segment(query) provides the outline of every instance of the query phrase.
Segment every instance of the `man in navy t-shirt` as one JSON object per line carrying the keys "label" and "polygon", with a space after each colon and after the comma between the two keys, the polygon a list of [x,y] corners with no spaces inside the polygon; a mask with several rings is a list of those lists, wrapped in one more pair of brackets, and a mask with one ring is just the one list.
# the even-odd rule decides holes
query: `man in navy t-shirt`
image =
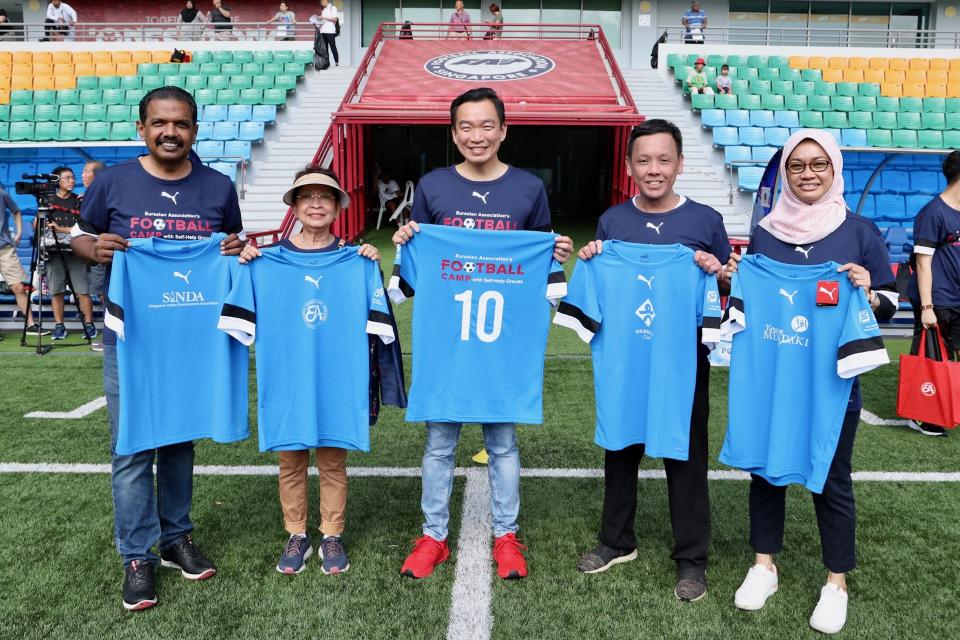
{"label": "man in navy t-shirt", "polygon": [[[600,218],[595,239],[580,250],[578,257],[585,261],[602,252],[604,239],[647,244],[680,244],[694,250],[693,259],[707,274],[717,274],[730,254],[730,246],[720,212],[677,194],[672,190],[677,177],[683,170],[682,139],[680,130],[671,122],[654,118],[634,128],[630,136],[626,161],[628,171],[639,193],[628,201],[610,208]],[[709,373],[708,348],[702,345],[698,330],[694,399],[690,414],[689,449],[686,460],[664,458],[674,541],[672,557],[677,566],[677,582],[674,593],[679,600],[689,602],[704,598],[707,588],[706,568],[710,534],[710,512],[707,475],[709,397],[708,392]],[[605,486],[598,545],[581,556],[576,568],[585,573],[599,573],[616,564],[636,559],[637,542],[634,529],[637,502],[637,470],[645,451],[644,444],[633,444],[618,450],[605,450]],[[651,378],[669,378],[676,373],[671,369],[650,373]]]}
{"label": "man in navy t-shirt", "polygon": [[[149,92],[140,102],[137,128],[150,154],[103,170],[87,191],[82,204],[80,222],[73,228],[71,245],[75,254],[93,263],[110,265],[115,251],[126,251],[128,238],[155,237],[178,240],[197,240],[221,231],[229,234],[220,245],[222,255],[238,255],[243,248],[241,216],[236,192],[231,179],[192,160],[190,153],[197,134],[197,106],[190,94],[176,87],[163,87]],[[212,577],[217,570],[192,542],[193,525],[190,519],[194,450],[192,442],[179,443],[130,455],[116,455],[119,403],[116,334],[104,330],[104,385],[111,431],[112,477],[116,540],[126,570],[122,589],[123,605],[128,610],[140,610],[157,604],[153,567],[159,560],[163,566],[178,568],[186,579],[200,580]],[[104,288],[109,290],[109,267]],[[157,467],[155,492],[153,465]],[[160,558],[151,550],[157,544]]]}
{"label": "man in navy t-shirt", "polygon": [[[551,230],[551,217],[542,181],[531,174],[506,164],[498,159],[498,150],[507,133],[504,103],[491,88],[479,88],[465,92],[451,102],[451,130],[453,141],[465,160],[452,167],[437,169],[422,177],[416,189],[410,221],[393,235],[394,244],[403,245],[419,230],[419,224],[436,224],[483,230]],[[401,574],[416,578],[428,577],[450,554],[446,541],[455,452],[462,424],[452,420],[426,422],[427,439],[422,468],[422,508],[425,518],[422,536],[401,569]],[[501,578],[523,578],[528,574],[523,552],[525,548],[516,538],[518,528],[520,462],[514,423],[483,424],[486,447],[489,457],[494,534],[495,538],[493,554]],[[573,247],[570,237],[556,236],[554,257],[562,263],[568,259]]]}
{"label": "man in navy t-shirt", "polygon": [[[948,184],[946,190],[922,208],[914,221],[914,247],[915,269],[910,280],[907,293],[913,308],[915,323],[911,353],[917,354],[926,346],[921,343],[921,335],[925,329],[933,330],[938,326],[953,360],[960,360],[960,151],[953,151],[943,162],[943,171]],[[910,426],[926,435],[937,436],[947,435],[944,427],[927,423],[910,422]]]}

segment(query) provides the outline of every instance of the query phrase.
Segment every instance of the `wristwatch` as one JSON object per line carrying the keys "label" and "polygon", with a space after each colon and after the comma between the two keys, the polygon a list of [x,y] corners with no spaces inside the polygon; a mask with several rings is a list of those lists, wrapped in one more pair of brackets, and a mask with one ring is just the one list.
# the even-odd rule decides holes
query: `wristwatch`
{"label": "wristwatch", "polygon": [[934,305],[932,304],[929,304],[925,305],[921,305],[921,311],[926,310],[932,310],[934,309]]}

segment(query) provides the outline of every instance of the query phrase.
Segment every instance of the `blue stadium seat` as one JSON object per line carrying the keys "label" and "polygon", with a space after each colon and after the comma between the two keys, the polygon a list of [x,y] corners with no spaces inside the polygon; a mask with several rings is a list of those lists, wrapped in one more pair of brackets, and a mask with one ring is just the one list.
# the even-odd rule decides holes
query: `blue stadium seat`
{"label": "blue stadium seat", "polygon": [[907,218],[905,203],[903,196],[892,194],[879,194],[875,197],[876,215],[885,219],[894,221],[903,220]]}
{"label": "blue stadium seat", "polygon": [[774,126],[774,112],[767,110],[755,110],[750,112],[750,125],[756,127],[770,127]]}
{"label": "blue stadium seat", "polygon": [[734,162],[742,162],[751,161],[751,147],[734,145],[736,146],[728,146],[724,148],[724,154],[725,164],[729,166]]}
{"label": "blue stadium seat", "polygon": [[238,138],[238,123],[226,121],[214,122],[211,138],[215,140],[229,140]]}
{"label": "blue stadium seat", "polygon": [[939,193],[939,172],[927,171],[915,171],[910,173],[910,187],[912,191],[930,194]]}
{"label": "blue stadium seat", "polygon": [[765,139],[765,144],[771,146],[781,148],[790,136],[790,131],[788,128],[780,127],[770,127],[765,129],[764,133]]}
{"label": "blue stadium seat", "polygon": [[712,130],[713,138],[713,142],[715,146],[721,147],[739,144],[739,129],[735,127],[716,127]]}
{"label": "blue stadium seat", "polygon": [[[903,227],[897,226],[891,226],[886,230],[885,239],[890,255],[897,254],[908,253],[906,245],[910,244],[906,231]],[[909,248],[912,250],[912,246]]]}
{"label": "blue stadium seat", "polygon": [[[905,204],[906,214],[908,218],[914,218],[921,208],[922,208],[931,201],[933,194],[912,194],[905,197]],[[911,241],[912,239],[912,227],[911,229]]]}
{"label": "blue stadium seat", "polygon": [[837,141],[838,145],[842,144],[841,135],[841,130],[836,128],[825,128],[821,130],[828,133],[834,136],[835,140]]}
{"label": "blue stadium seat", "polygon": [[739,130],[740,143],[745,145],[754,146],[762,146],[765,144],[764,139],[764,129],[760,127],[741,127]]}
{"label": "blue stadium seat", "polygon": [[235,163],[217,162],[213,162],[207,166],[228,176],[231,180],[235,181],[237,173],[237,166]]}
{"label": "blue stadium seat", "polygon": [[735,109],[735,110],[726,110],[726,126],[733,127],[750,126],[750,112],[746,110]]}
{"label": "blue stadium seat", "polygon": [[701,111],[701,116],[702,126],[711,128],[726,125],[725,111],[718,109],[705,109]]}
{"label": "blue stadium seat", "polygon": [[224,155],[224,142],[216,140],[204,140],[196,144],[196,151],[203,161],[209,161],[220,157]]}
{"label": "blue stadium seat", "polygon": [[774,122],[777,127],[795,128],[800,126],[799,121],[799,115],[797,111],[776,111],[774,114]]}
{"label": "blue stadium seat", "polygon": [[227,119],[236,122],[242,122],[252,120],[252,111],[253,107],[250,105],[243,105],[235,104],[229,106]]}
{"label": "blue stadium seat", "polygon": [[228,108],[226,105],[214,104],[209,104],[203,107],[203,115],[202,120],[209,122],[218,122],[227,120]]}
{"label": "blue stadium seat", "polygon": [[867,146],[866,130],[856,129],[843,129],[841,133],[842,146]]}
{"label": "blue stadium seat", "polygon": [[240,123],[239,132],[236,138],[242,140],[247,140],[253,142],[257,142],[262,141],[264,134],[264,122],[245,122]]}
{"label": "blue stadium seat", "polygon": [[250,161],[252,153],[251,142],[244,140],[231,140],[224,143],[224,148],[223,155],[229,157],[237,156],[242,157],[245,161]]}
{"label": "blue stadium seat", "polygon": [[758,190],[760,182],[766,167],[758,167],[746,166],[738,169],[738,188],[745,191],[754,192]]}
{"label": "blue stadium seat", "polygon": [[213,123],[209,122],[204,122],[202,121],[198,123],[198,128],[197,141],[209,140],[212,136],[213,130]]}
{"label": "blue stadium seat", "polygon": [[276,122],[276,117],[277,109],[276,105],[253,105],[251,120],[255,122],[272,123]]}
{"label": "blue stadium seat", "polygon": [[778,148],[769,146],[756,146],[751,148],[751,155],[753,161],[761,163],[765,166],[778,150]]}
{"label": "blue stadium seat", "polygon": [[909,174],[905,171],[890,169],[886,169],[880,173],[881,190],[877,189],[877,182],[874,183],[874,192],[897,193],[905,193],[910,191],[910,187]]}
{"label": "blue stadium seat", "polygon": [[[868,194],[862,197],[863,202],[863,206],[860,212],[861,215],[870,218],[876,218],[875,198],[872,194]],[[859,200],[852,200],[847,203],[852,206],[855,212],[859,204]]]}

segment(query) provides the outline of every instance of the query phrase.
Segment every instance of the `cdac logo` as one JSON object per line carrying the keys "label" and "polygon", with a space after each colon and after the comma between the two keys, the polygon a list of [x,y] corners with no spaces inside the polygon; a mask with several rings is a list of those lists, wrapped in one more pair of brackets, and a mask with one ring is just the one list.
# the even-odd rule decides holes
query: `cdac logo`
{"label": "cdac logo", "polygon": [[809,323],[806,317],[798,315],[792,319],[791,324],[791,328],[795,331],[799,333],[806,332],[809,327]]}
{"label": "cdac logo", "polygon": [[301,311],[302,318],[304,323],[308,328],[313,329],[324,323],[328,316],[328,311],[327,307],[323,301],[315,299],[311,299],[304,304]]}
{"label": "cdac logo", "polygon": [[926,396],[929,397],[936,395],[936,389],[935,385],[931,382],[924,382],[920,388],[921,393]]}
{"label": "cdac logo", "polygon": [[548,57],[530,52],[518,51],[470,51],[447,54],[430,59],[423,67],[427,72],[438,77],[456,80],[479,81],[501,81],[527,79],[548,73],[555,68],[555,61]]}

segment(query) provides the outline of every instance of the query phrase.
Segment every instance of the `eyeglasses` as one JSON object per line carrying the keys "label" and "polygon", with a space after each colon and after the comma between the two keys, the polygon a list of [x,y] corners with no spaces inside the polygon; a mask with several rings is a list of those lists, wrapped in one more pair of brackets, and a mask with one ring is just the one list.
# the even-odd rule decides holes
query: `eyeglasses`
{"label": "eyeglasses", "polygon": [[338,200],[338,198],[335,194],[327,193],[306,193],[297,195],[297,201],[305,203],[314,201],[323,202],[334,202]]}
{"label": "eyeglasses", "polygon": [[795,174],[803,173],[808,166],[814,173],[823,173],[831,164],[830,160],[818,159],[809,163],[805,163],[798,161],[786,163],[786,169],[788,173]]}

